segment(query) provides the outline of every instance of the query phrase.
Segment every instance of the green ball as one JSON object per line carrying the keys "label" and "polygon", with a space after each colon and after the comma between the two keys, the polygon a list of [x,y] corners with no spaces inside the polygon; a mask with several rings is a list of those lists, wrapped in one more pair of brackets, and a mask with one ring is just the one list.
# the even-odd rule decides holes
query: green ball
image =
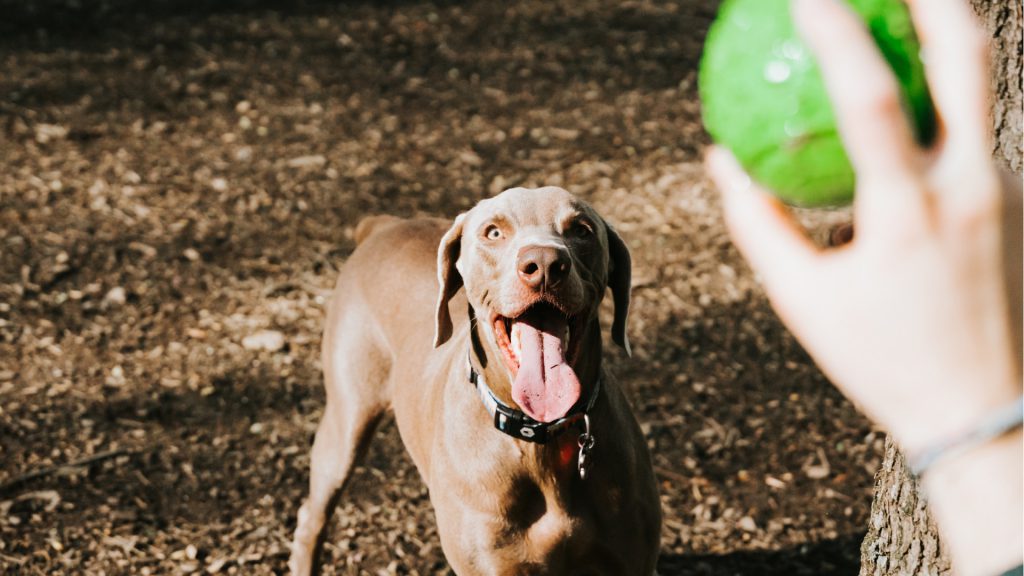
{"label": "green ball", "polygon": [[[847,205],[853,198],[854,172],[842,145],[831,103],[812,53],[800,38],[790,17],[790,0],[725,0],[708,34],[700,67],[699,87],[704,125],[715,141],[729,149],[753,178],[788,203],[810,207]],[[901,0],[846,0],[862,18],[899,83],[911,127],[922,146],[932,143],[936,129],[935,113],[919,54],[920,48],[908,10]]]}

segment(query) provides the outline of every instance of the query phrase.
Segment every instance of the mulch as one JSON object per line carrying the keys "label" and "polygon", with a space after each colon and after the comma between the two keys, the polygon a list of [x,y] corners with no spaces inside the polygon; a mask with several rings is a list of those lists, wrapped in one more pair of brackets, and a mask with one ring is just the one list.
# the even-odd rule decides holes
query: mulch
{"label": "mulch", "polygon": [[[728,240],[700,155],[708,142],[700,123],[694,70],[716,2],[408,2],[155,1],[2,0],[0,29],[0,331],[0,572],[7,574],[278,574],[284,572],[290,534],[307,479],[308,447],[324,403],[317,352],[324,310],[339,265],[353,248],[352,228],[365,213],[451,216],[510,185],[560,184],[590,201],[621,231],[634,256],[633,358],[609,348],[609,360],[627,389],[655,459],[665,515],[661,575],[855,574],[883,437],[831,386],[775,317],[752,275]],[[327,574],[446,574],[427,493],[392,426],[386,422],[338,506],[327,547]],[[804,213],[802,217],[821,239],[846,213]]]}

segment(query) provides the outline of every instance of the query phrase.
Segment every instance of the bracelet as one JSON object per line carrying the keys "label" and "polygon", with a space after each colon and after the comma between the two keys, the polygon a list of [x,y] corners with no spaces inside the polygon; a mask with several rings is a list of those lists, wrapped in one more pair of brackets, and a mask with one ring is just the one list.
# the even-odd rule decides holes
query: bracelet
{"label": "bracelet", "polygon": [[1024,395],[1016,400],[986,415],[973,429],[939,442],[908,459],[910,469],[918,477],[922,476],[926,470],[933,466],[937,461],[963,454],[981,445],[996,439],[1024,425]]}

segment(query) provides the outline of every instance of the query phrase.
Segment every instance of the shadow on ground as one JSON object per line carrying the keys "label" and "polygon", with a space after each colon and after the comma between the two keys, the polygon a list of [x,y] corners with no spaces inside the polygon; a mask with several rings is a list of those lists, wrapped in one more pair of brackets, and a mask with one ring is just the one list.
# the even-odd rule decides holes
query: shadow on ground
{"label": "shadow on ground", "polygon": [[808,543],[794,548],[777,551],[741,551],[718,555],[662,555],[657,570],[661,576],[853,576],[859,573],[860,559],[860,546],[864,534],[858,533],[827,541]]}

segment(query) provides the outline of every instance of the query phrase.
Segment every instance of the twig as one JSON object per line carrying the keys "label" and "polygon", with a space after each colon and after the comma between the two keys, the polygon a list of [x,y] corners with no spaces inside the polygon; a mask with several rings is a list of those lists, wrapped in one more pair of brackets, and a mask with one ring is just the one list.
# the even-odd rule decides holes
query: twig
{"label": "twig", "polygon": [[690,478],[678,473],[659,466],[654,466],[655,473],[668,479],[674,480],[686,483],[690,482],[691,478]]}
{"label": "twig", "polygon": [[26,558],[15,557],[0,553],[0,560],[13,564],[20,566],[22,566],[27,562]]}
{"label": "twig", "polygon": [[39,469],[14,477],[0,484],[0,494],[3,494],[25,483],[35,479],[51,475],[62,470],[78,468],[123,455],[137,453],[135,452],[122,449],[117,449],[95,454],[91,456],[67,463]]}

